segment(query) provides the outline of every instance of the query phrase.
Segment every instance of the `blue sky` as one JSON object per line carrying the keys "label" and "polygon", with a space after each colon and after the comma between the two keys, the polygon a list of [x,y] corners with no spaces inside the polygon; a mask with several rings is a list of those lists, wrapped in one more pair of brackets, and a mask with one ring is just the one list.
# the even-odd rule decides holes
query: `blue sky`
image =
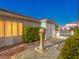
{"label": "blue sky", "polygon": [[63,25],[70,22],[74,22],[77,21],[77,12],[78,14],[77,10],[78,11],[77,9],[78,5],[77,7],[78,2],[77,4],[78,0],[0,0],[0,8],[1,8],[12,11],[18,13],[28,16],[29,16],[39,19],[45,18],[53,20],[57,23],[61,25]]}

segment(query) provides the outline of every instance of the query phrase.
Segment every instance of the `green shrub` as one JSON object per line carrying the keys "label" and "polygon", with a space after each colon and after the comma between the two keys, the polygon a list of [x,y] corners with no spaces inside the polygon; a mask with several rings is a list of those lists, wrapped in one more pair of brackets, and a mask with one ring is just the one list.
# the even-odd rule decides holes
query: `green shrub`
{"label": "green shrub", "polygon": [[74,32],[75,35],[79,35],[79,28],[75,28],[74,30],[75,34]]}
{"label": "green shrub", "polygon": [[36,41],[40,39],[39,36],[39,31],[40,27],[32,27],[26,26],[24,29],[24,36],[23,34],[24,38],[24,42],[28,43]]}
{"label": "green shrub", "polygon": [[62,48],[60,53],[58,57],[58,59],[79,59],[79,29],[75,29],[75,34],[74,35],[70,37],[65,40],[65,44],[63,48]]}

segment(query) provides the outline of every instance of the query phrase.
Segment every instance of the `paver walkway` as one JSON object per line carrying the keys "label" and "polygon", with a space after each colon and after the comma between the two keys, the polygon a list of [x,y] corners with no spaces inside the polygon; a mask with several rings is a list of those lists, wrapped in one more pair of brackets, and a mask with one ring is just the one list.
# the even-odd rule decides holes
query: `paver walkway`
{"label": "paver walkway", "polygon": [[25,50],[24,52],[20,53],[17,57],[17,59],[57,59],[57,57],[59,53],[59,51],[57,49],[59,43],[63,41],[61,40],[51,40],[53,41],[49,40],[50,41],[46,41],[45,44],[45,46],[49,49],[47,50],[43,53],[41,53],[37,52],[34,48],[38,46],[39,45],[33,44],[35,45],[31,46],[31,49],[30,47]]}

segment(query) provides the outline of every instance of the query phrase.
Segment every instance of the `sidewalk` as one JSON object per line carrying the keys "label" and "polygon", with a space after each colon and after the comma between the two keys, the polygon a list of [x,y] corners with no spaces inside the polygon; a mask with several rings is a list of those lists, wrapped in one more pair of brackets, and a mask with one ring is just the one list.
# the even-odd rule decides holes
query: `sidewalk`
{"label": "sidewalk", "polygon": [[47,50],[43,53],[41,53],[37,52],[34,48],[40,45],[38,44],[40,43],[36,43],[36,42],[31,45],[31,47],[28,47],[25,51],[20,53],[17,57],[17,59],[56,59],[59,54],[59,51],[57,49],[59,43],[63,42],[63,40],[58,40],[60,39],[56,40],[52,40],[54,39],[50,40],[46,40],[45,43],[45,47],[47,47],[49,49]]}

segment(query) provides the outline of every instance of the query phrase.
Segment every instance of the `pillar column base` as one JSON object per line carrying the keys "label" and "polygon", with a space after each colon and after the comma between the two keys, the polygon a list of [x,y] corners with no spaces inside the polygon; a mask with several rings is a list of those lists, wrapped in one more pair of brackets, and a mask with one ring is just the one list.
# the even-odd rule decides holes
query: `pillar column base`
{"label": "pillar column base", "polygon": [[44,50],[42,50],[38,47],[37,47],[34,49],[38,52],[43,53],[49,48],[44,48]]}

